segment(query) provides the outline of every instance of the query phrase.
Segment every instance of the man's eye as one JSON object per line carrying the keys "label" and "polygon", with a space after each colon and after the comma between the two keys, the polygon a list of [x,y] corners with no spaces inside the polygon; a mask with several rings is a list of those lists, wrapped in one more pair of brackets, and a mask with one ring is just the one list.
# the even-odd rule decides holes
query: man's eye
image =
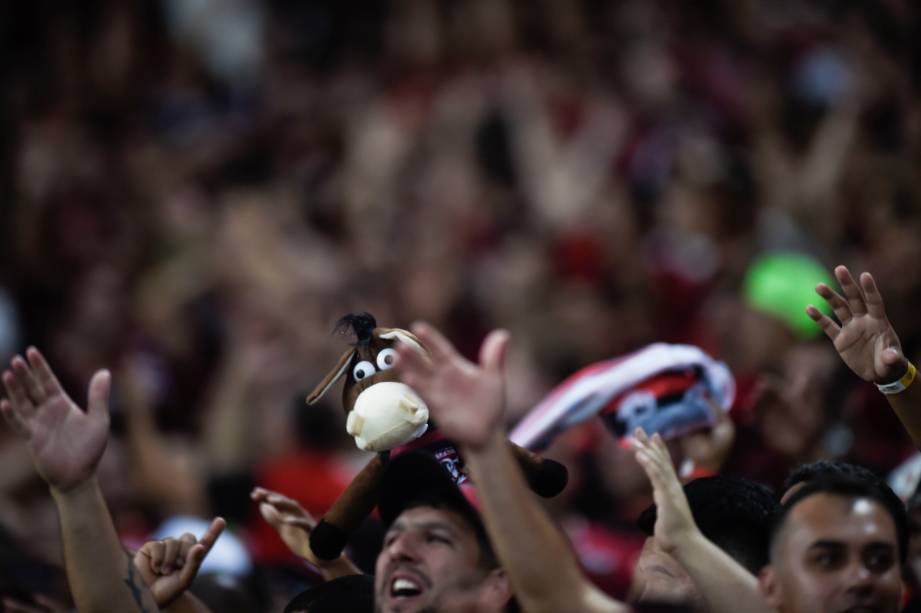
{"label": "man's eye", "polygon": [[872,552],[865,556],[864,562],[866,566],[871,572],[878,573],[883,573],[889,570],[895,563],[894,557],[891,552],[885,551],[880,551],[878,552]]}
{"label": "man's eye", "polygon": [[427,541],[430,542],[440,543],[450,545],[454,543],[447,537],[441,535],[435,534],[429,534],[427,537]]}
{"label": "man's eye", "polygon": [[820,552],[813,556],[812,561],[815,566],[821,569],[833,569],[839,567],[843,560],[842,555],[837,552]]}

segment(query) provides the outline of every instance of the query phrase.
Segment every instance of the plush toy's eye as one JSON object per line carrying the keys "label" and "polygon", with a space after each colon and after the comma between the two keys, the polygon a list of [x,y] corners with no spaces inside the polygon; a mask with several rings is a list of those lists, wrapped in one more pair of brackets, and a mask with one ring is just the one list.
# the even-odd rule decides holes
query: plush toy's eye
{"label": "plush toy's eye", "polygon": [[368,361],[360,361],[354,368],[352,373],[353,377],[357,382],[376,373],[374,365]]}
{"label": "plush toy's eye", "polygon": [[396,359],[397,353],[395,349],[391,348],[385,348],[378,353],[376,360],[378,369],[382,371],[392,368]]}

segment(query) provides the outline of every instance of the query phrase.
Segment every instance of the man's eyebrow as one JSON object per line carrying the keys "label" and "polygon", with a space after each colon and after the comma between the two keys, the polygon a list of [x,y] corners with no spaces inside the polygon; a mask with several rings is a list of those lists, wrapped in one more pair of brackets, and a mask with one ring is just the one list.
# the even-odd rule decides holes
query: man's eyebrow
{"label": "man's eyebrow", "polygon": [[399,520],[396,520],[385,533],[385,538],[390,534],[402,532],[405,528],[405,524]]}
{"label": "man's eyebrow", "polygon": [[842,541],[830,540],[824,539],[826,540],[819,540],[812,543],[807,549],[842,549],[846,548],[846,544]]}
{"label": "man's eyebrow", "polygon": [[873,541],[868,543],[863,546],[864,549],[870,548],[877,549],[888,549],[893,550],[897,549],[896,544],[886,541]]}
{"label": "man's eyebrow", "polygon": [[424,529],[433,530],[439,529],[444,530],[456,536],[459,533],[456,527],[449,523],[440,521],[430,521],[428,522],[424,522],[418,525]]}
{"label": "man's eyebrow", "polygon": [[417,523],[414,522],[411,526],[407,526],[405,522],[398,520],[389,528],[385,534],[385,539],[387,535],[401,532],[409,528],[416,528],[426,530],[443,530],[455,537],[459,536],[459,532],[452,523],[436,520]]}
{"label": "man's eyebrow", "polygon": [[[847,548],[847,544],[841,541],[831,540],[826,539],[813,542],[808,549],[842,549]],[[873,541],[862,545],[861,544],[861,549],[871,548],[878,549],[889,549],[894,550],[896,545],[887,541]]]}

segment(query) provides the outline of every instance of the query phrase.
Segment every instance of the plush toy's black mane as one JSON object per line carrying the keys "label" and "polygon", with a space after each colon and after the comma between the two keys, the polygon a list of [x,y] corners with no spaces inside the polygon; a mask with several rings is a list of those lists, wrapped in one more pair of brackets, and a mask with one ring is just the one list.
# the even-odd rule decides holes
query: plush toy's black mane
{"label": "plush toy's black mane", "polygon": [[355,335],[358,345],[367,345],[371,340],[373,331],[377,326],[375,318],[370,314],[366,312],[347,314],[337,321],[333,332],[344,334],[351,333]]}

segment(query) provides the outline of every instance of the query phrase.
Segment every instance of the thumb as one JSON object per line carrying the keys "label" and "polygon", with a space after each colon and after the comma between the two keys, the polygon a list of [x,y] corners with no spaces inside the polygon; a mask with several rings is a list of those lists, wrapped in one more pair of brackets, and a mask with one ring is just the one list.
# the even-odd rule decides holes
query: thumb
{"label": "thumb", "polygon": [[506,330],[499,329],[491,331],[484,341],[481,347],[479,359],[481,366],[488,371],[500,373],[504,370],[507,351],[510,335]]}
{"label": "thumb", "polygon": [[881,358],[884,364],[888,366],[892,366],[902,362],[904,358],[901,352],[896,348],[890,347],[883,350]]}
{"label": "thumb", "polygon": [[111,375],[109,371],[104,369],[96,372],[89,383],[87,411],[90,416],[95,418],[108,420],[109,414],[109,398],[111,387]]}

